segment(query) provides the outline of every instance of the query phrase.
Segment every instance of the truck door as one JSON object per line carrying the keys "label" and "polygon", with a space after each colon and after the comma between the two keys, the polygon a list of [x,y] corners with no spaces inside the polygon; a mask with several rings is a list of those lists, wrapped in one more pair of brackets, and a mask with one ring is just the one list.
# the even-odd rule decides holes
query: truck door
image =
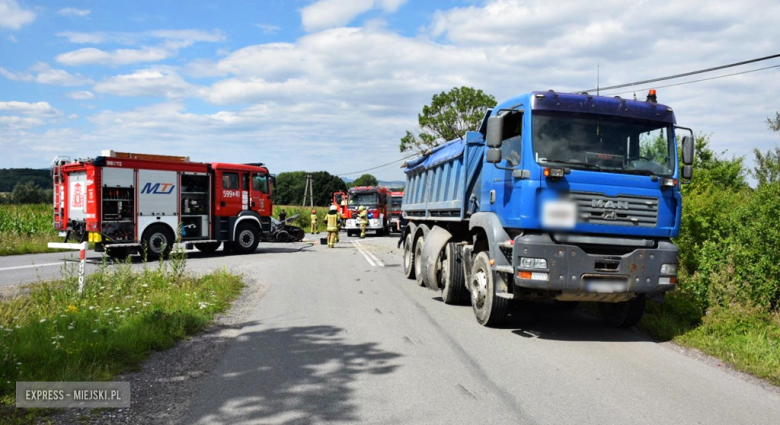
{"label": "truck door", "polygon": [[272,215],[272,206],[270,202],[268,202],[268,197],[270,193],[269,186],[269,179],[266,174],[258,173],[252,173],[251,178],[252,183],[250,193],[250,208],[259,214],[264,217]]}
{"label": "truck door", "polygon": [[217,204],[217,215],[222,217],[237,216],[243,208],[243,200],[241,186],[240,173],[235,171],[229,171],[217,170],[217,188],[215,196]]}

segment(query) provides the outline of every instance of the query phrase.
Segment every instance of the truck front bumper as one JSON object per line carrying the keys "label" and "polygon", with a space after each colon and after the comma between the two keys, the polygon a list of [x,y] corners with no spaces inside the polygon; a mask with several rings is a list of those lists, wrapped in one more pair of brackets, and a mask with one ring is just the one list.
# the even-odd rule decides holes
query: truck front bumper
{"label": "truck front bumper", "polygon": [[[382,225],[382,221],[379,219],[369,219],[368,225],[366,226],[366,230],[381,230],[383,229]],[[346,230],[360,230],[359,220],[353,219],[347,219],[345,227]]]}
{"label": "truck front bumper", "polygon": [[590,254],[577,245],[556,243],[547,235],[527,235],[516,237],[512,246],[501,245],[501,252],[512,265],[513,283],[516,288],[523,288],[562,291],[562,295],[556,299],[585,299],[589,293],[593,299],[608,298],[620,298],[620,294],[630,297],[640,293],[662,293],[673,290],[675,286],[678,248],[669,241],[658,241],[654,247],[645,247],[627,248],[630,252],[622,254],[605,254],[592,252],[605,251],[606,245],[600,249],[594,245],[595,249],[589,249]]}

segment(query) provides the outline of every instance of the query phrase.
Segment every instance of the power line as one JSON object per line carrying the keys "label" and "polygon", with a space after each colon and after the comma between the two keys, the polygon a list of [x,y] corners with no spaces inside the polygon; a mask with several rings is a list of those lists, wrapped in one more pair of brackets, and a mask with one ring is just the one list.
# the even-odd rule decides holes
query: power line
{"label": "power line", "polygon": [[393,161],[388,163],[373,167],[362,170],[345,173],[336,174],[338,176],[344,176],[348,175],[361,173],[374,170],[395,164],[410,158],[416,156],[420,155],[420,153],[414,153],[407,156]]}
{"label": "power line", "polygon": [[610,95],[617,95],[631,93],[648,90],[652,88],[663,88],[676,86],[718,79],[727,77],[755,72],[780,67],[779,65],[772,66],[750,70],[736,73],[729,74],[713,77],[689,81],[679,83],[660,86],[656,86],[645,88],[637,89],[629,91],[614,93],[610,93]]}
{"label": "power line", "polygon": [[590,92],[600,90],[608,90],[633,86],[661,81],[689,76],[724,69],[743,65],[767,60],[780,57],[780,54],[776,54],[769,56],[748,60],[706,69],[668,76],[647,80],[605,87],[600,87],[587,90],[581,90],[576,92]]}

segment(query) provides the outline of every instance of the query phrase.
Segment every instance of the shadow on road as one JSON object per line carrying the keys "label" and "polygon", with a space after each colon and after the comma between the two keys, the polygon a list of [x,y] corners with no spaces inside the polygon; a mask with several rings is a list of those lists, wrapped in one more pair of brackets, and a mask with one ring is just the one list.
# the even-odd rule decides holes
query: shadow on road
{"label": "shadow on road", "polygon": [[359,421],[357,404],[353,401],[355,381],[362,375],[382,375],[391,373],[399,367],[394,362],[401,354],[380,350],[377,343],[348,344],[344,329],[331,326],[306,326],[304,327],[278,328],[242,334],[225,355],[229,362],[223,361],[203,387],[202,393],[193,401],[188,419],[181,423],[205,424],[210,423],[230,424],[235,423],[286,423],[305,424],[336,421]]}
{"label": "shadow on road", "polygon": [[535,338],[560,341],[589,341],[612,342],[646,342],[651,340],[629,329],[620,329],[611,327],[603,322],[595,313],[580,310],[566,311],[549,302],[517,302],[510,306],[507,319],[499,328],[511,330],[513,334],[526,338]]}

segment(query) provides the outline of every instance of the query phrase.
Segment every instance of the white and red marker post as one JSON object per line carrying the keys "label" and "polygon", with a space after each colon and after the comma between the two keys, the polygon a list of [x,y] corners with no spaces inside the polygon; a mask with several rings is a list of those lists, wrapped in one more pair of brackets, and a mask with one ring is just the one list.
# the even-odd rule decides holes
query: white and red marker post
{"label": "white and red marker post", "polygon": [[79,294],[83,293],[85,274],[86,254],[89,244],[88,242],[84,242],[80,243],[48,243],[48,247],[54,249],[65,249],[78,250],[80,251],[79,258],[79,274],[78,279],[79,285],[78,290]]}

